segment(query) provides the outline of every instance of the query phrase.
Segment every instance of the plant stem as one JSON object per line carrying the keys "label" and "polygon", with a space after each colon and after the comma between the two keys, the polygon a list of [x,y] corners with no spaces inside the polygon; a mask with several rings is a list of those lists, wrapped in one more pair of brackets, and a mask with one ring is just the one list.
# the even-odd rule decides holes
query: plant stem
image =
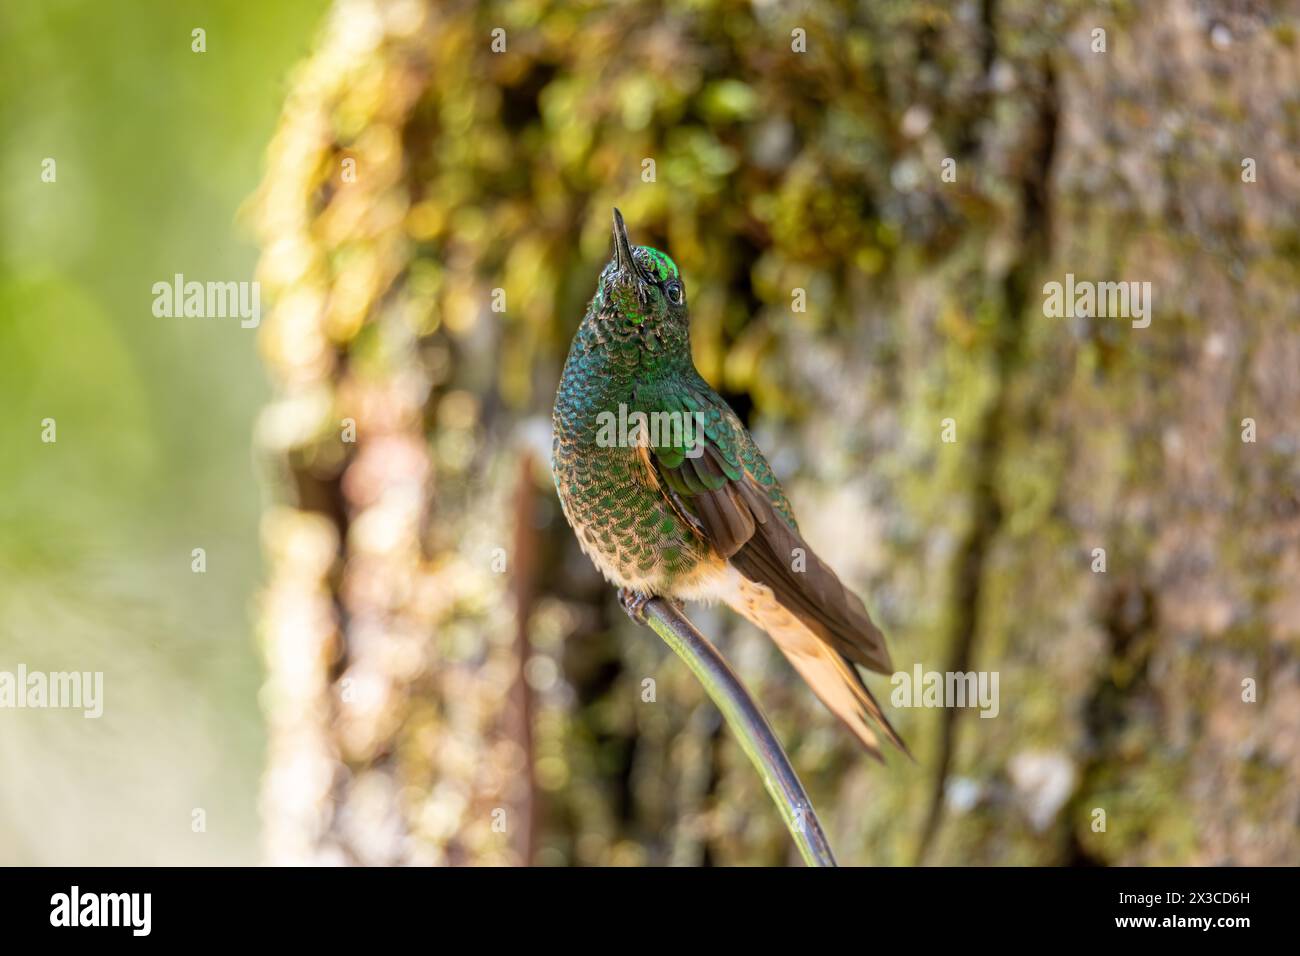
{"label": "plant stem", "polygon": [[789,760],[763,714],[719,652],[673,604],[655,597],[646,603],[642,612],[643,621],[655,631],[690,668],[721,712],[763,780],[807,866],[837,866],[823,830],[809,799]]}

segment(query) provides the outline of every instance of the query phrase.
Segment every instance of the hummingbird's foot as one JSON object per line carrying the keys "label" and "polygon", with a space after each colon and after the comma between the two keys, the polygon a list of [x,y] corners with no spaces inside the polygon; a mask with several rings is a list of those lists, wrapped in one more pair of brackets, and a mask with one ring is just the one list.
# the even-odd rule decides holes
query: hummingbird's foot
{"label": "hummingbird's foot", "polygon": [[646,604],[655,596],[640,592],[630,588],[620,588],[618,594],[619,602],[621,606],[633,621],[640,624],[644,623],[644,611]]}
{"label": "hummingbird's foot", "polygon": [[[630,588],[620,588],[618,594],[620,604],[631,619],[636,623],[645,624],[645,607],[656,595],[642,593]],[[684,612],[684,602],[676,598],[664,596],[658,596],[678,610]]]}

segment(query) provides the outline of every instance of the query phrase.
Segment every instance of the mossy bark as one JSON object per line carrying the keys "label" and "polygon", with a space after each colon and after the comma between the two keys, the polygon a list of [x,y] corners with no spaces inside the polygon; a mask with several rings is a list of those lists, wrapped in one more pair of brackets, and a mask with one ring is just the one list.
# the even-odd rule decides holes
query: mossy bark
{"label": "mossy bark", "polygon": [[[376,862],[778,863],[792,853],[760,783],[683,666],[623,617],[565,528],[545,471],[549,408],[565,349],[608,252],[609,207],[620,206],[636,239],[669,251],[682,268],[692,302],[696,363],[748,421],[786,485],[807,537],[865,597],[903,669],[997,671],[1000,713],[902,709],[897,722],[920,759],[883,768],[865,760],[761,637],[717,611],[692,614],[758,694],[802,774],[842,863],[1286,863],[1300,854],[1300,597],[1300,314],[1295,20],[1265,8],[1214,10],[1185,0],[1140,8],[1022,2],[573,7],[567,4],[343,2],[293,82],[257,209],[266,248],[261,278],[276,298],[261,343],[279,391],[258,436],[280,482],[265,524],[269,579],[262,606],[271,751],[264,808],[271,859]],[[1151,282],[1152,323],[1045,315],[1043,284],[1077,280]]]}

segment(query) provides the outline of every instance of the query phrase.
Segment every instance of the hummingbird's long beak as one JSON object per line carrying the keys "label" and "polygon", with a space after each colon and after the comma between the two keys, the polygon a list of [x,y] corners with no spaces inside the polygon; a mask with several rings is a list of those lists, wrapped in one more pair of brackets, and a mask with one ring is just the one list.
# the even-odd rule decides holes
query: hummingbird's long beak
{"label": "hummingbird's long beak", "polygon": [[631,247],[622,215],[618,208],[613,208],[613,231],[616,262],[619,272],[630,278],[637,278],[635,266]]}

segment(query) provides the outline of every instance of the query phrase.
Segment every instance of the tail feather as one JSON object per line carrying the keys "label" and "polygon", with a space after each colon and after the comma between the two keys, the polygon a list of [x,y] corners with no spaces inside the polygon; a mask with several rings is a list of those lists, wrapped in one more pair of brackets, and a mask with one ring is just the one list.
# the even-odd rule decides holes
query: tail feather
{"label": "tail feather", "polygon": [[[872,621],[862,601],[842,583],[832,568],[820,559],[798,532],[784,521],[774,510],[771,503],[750,486],[741,486],[740,491],[755,518],[754,533],[730,558],[731,563],[749,579],[769,586],[778,601],[801,619],[806,626],[850,660],[876,672],[889,674],[893,670],[884,636]],[[795,554],[802,555],[803,566],[796,571],[791,560]]]}
{"label": "tail feather", "polygon": [[881,734],[910,758],[911,754],[864,683],[854,664],[834,648],[829,645],[778,600],[770,588],[742,577],[726,602],[737,612],[768,634],[826,707],[844,723],[873,757],[883,761],[879,740]]}

